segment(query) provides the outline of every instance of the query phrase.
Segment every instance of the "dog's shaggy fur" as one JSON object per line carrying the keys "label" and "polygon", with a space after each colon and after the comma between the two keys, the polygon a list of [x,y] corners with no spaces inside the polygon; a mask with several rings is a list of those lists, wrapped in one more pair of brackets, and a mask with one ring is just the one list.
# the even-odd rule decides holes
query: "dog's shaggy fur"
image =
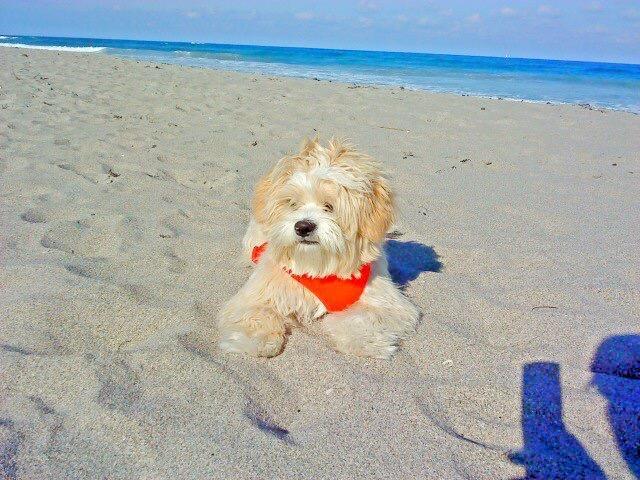
{"label": "dog's shaggy fur", "polygon": [[[393,196],[386,179],[372,159],[339,142],[331,141],[326,148],[314,140],[306,143],[299,154],[281,159],[257,186],[253,203],[253,215],[243,242],[246,256],[250,256],[254,247],[268,242],[268,248],[245,285],[222,309],[219,316],[220,346],[225,351],[268,357],[274,356],[282,352],[289,329],[297,325],[318,327],[337,351],[354,355],[388,358],[396,351],[400,340],[414,331],[419,315],[417,308],[396,288],[389,275],[382,244],[394,216]],[[371,276],[360,299],[344,311],[329,314],[325,307],[312,293],[291,277],[290,273],[318,277],[333,275],[347,279],[359,274],[362,264],[372,263]],[[296,233],[296,222],[311,221],[316,228],[304,237]]]}

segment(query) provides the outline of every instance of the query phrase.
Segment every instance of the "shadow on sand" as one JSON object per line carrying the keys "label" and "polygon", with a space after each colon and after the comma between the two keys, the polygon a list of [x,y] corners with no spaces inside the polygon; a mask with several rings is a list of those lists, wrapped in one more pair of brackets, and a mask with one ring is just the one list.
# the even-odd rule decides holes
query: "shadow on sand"
{"label": "shadow on sand", "polygon": [[608,418],[621,455],[636,478],[640,478],[640,335],[620,335],[610,337],[600,344],[591,365],[591,371],[594,373],[592,383],[608,401]]}
{"label": "shadow on sand", "polygon": [[527,469],[525,479],[568,479],[572,478],[591,479],[606,479],[604,473],[576,438],[567,430],[563,421],[560,370],[558,363],[544,362],[536,362],[525,365],[523,373],[522,410],[522,427],[524,447],[520,452],[510,454],[510,459],[515,463],[522,465]]}
{"label": "shadow on sand", "polygon": [[[524,479],[606,479],[605,474],[573,434],[567,430],[562,417],[562,400],[559,364],[549,362],[536,362],[525,365],[523,373],[522,426],[524,447],[521,451],[510,454],[510,460],[527,468]],[[608,417],[620,454],[635,477],[640,479],[640,335],[620,335],[610,337],[601,343],[592,360],[591,369],[594,375],[592,383],[608,401]]]}
{"label": "shadow on sand", "polygon": [[433,248],[417,242],[411,241],[405,242],[394,240],[387,240],[384,247],[388,262],[388,269],[392,279],[398,286],[402,287],[406,286],[409,282],[415,280],[422,272],[440,272],[443,264],[439,261],[439,257]]}

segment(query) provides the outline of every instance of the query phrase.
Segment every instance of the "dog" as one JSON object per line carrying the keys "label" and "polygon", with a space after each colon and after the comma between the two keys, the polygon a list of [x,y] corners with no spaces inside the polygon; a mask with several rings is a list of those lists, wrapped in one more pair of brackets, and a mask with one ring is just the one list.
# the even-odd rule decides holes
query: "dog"
{"label": "dog", "polygon": [[345,143],[332,139],[325,147],[315,139],[306,142],[298,154],[282,158],[258,183],[254,194],[252,215],[243,242],[244,255],[256,264],[251,276],[239,292],[224,305],[219,314],[219,347],[224,351],[270,358],[281,353],[291,328],[301,326],[319,330],[335,350],[346,354],[387,359],[397,351],[400,342],[415,330],[420,312],[394,284],[388,272],[383,242],[394,220],[394,199],[387,180],[374,160]]}

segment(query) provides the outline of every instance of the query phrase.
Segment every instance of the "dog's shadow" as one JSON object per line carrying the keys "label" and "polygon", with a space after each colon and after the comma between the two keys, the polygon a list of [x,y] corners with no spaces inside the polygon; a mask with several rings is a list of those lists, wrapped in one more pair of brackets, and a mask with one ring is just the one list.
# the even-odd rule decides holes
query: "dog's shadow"
{"label": "dog's shadow", "polygon": [[438,255],[432,247],[417,242],[411,241],[404,242],[395,240],[387,240],[384,247],[388,263],[388,270],[393,281],[401,288],[405,287],[409,282],[415,280],[422,272],[440,272],[443,266],[439,259]]}

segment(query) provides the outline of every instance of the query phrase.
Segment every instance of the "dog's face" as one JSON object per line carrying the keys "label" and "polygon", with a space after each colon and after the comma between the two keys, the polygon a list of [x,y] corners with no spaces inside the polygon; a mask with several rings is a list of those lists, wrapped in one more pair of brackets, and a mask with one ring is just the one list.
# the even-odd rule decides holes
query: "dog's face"
{"label": "dog's face", "polygon": [[307,143],[298,155],[283,158],[258,184],[254,200],[254,217],[263,228],[268,239],[269,247],[277,261],[294,273],[315,276],[336,275],[347,278],[358,271],[362,263],[370,262],[380,254],[379,246],[393,220],[393,207],[392,196],[386,181],[375,163],[368,157],[340,144],[332,142],[326,148],[313,141]]}

